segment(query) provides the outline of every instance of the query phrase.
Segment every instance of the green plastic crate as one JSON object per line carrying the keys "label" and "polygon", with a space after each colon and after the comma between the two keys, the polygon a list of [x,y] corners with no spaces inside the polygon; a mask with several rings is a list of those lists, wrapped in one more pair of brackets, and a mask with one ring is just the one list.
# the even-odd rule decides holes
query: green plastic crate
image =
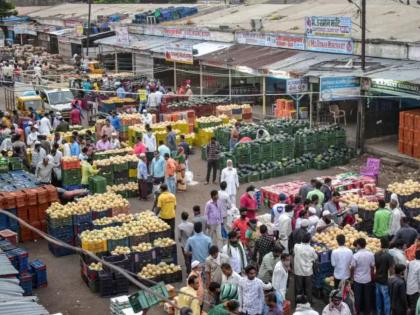
{"label": "green plastic crate", "polygon": [[119,172],[124,171],[129,169],[129,166],[127,162],[125,163],[117,164],[113,164],[113,172]]}
{"label": "green plastic crate", "polygon": [[113,185],[113,179],[114,181],[113,174],[112,172],[100,172],[101,176],[105,178],[107,183],[107,185]]}
{"label": "green plastic crate", "polygon": [[96,193],[104,193],[106,192],[107,180],[105,177],[101,176],[91,176],[89,179],[89,187],[91,192],[95,194]]}
{"label": "green plastic crate", "polygon": [[62,184],[66,186],[72,185],[76,185],[80,184],[82,176],[81,173],[81,169],[70,169],[68,170],[63,170],[62,173]]}
{"label": "green plastic crate", "polygon": [[[138,313],[143,310],[151,308],[151,307],[160,303],[161,299],[155,294],[149,293],[151,292],[141,290],[129,296],[129,301],[132,308],[135,313]],[[156,285],[149,288],[154,292],[167,299],[169,295],[164,282],[161,282]]]}
{"label": "green plastic crate", "polygon": [[0,162],[0,173],[5,173],[9,172],[9,164],[8,160],[4,159],[1,159]]}

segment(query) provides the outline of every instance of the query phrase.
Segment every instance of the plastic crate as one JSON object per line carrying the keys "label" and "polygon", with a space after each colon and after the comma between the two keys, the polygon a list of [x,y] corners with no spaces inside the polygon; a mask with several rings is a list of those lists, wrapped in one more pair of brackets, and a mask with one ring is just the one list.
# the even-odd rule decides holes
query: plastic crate
{"label": "plastic crate", "polygon": [[89,189],[93,194],[98,193],[104,193],[106,192],[107,180],[105,177],[101,176],[93,176],[89,178]]}
{"label": "plastic crate", "polygon": [[63,189],[68,190],[66,191],[71,191],[85,188],[82,186],[84,185],[78,184],[76,185],[63,185]]}
{"label": "plastic crate", "polygon": [[111,209],[108,209],[99,211],[93,210],[92,213],[92,220],[94,220],[106,217],[111,217],[112,211]]}
{"label": "plastic crate", "polygon": [[29,269],[28,252],[25,250],[21,248],[16,248],[14,249],[6,252],[6,254],[9,258],[14,266],[19,272],[20,273],[27,271]]}
{"label": "plastic crate", "polygon": [[24,291],[23,295],[28,296],[32,295],[32,289],[33,285],[32,280],[32,274],[29,273],[29,272],[26,272],[19,274],[18,279],[19,277],[19,284],[22,288]]}
{"label": "plastic crate", "polygon": [[69,225],[70,226],[62,226],[54,228],[52,228],[49,224],[47,228],[48,234],[49,234],[54,237],[61,240],[65,240],[73,238],[74,235],[73,226]]}
{"label": "plastic crate", "polygon": [[145,252],[133,252],[131,255],[131,266],[132,272],[136,273],[140,271],[141,271],[142,268],[148,264],[150,264],[155,263],[156,259],[155,258],[154,251],[152,248],[152,250]]}
{"label": "plastic crate", "polygon": [[155,253],[156,263],[165,262],[169,264],[172,263],[177,264],[177,249],[176,244],[166,247],[156,247],[155,249]]}
{"label": "plastic crate", "polygon": [[85,240],[81,240],[81,242],[82,248],[88,251],[95,253],[101,253],[106,252],[108,251],[107,242],[106,240],[96,241],[94,242]]}
{"label": "plastic crate", "polygon": [[161,277],[162,281],[166,284],[181,282],[182,282],[182,272],[181,270],[174,273],[166,274],[162,274]]}
{"label": "plastic crate", "polygon": [[[113,255],[111,256],[104,256],[103,259],[107,262],[111,263],[116,266],[117,266],[126,270],[130,270],[131,265],[130,262],[129,258],[125,255]],[[104,265],[103,268],[106,271],[112,272],[112,271],[108,266]]]}
{"label": "plastic crate", "polygon": [[113,278],[112,273],[106,272],[101,270],[98,274],[98,292],[101,297],[105,297],[112,296],[114,291],[113,282]]}
{"label": "plastic crate", "polygon": [[120,246],[129,247],[129,239],[126,237],[121,239],[115,240],[108,240],[107,243],[108,250],[109,252],[113,251],[116,247]]}
{"label": "plastic crate", "polygon": [[55,218],[47,217],[47,221],[48,225],[49,228],[53,229],[66,226],[72,226],[73,222],[72,223],[72,218],[70,215],[69,217],[63,218]]}
{"label": "plastic crate", "polygon": [[[51,253],[56,257],[61,257],[71,255],[75,253],[73,250],[60,246],[50,243],[48,243],[48,247]],[[75,244],[71,244],[69,245],[73,245]]]}
{"label": "plastic crate", "polygon": [[76,215],[72,215],[72,217],[73,225],[77,225],[89,223],[92,223],[92,214],[93,213],[89,212],[88,213]]}
{"label": "plastic crate", "polygon": [[114,164],[112,165],[113,169],[114,174],[115,173],[117,172],[128,171],[129,167],[128,163],[126,162],[127,163]]}
{"label": "plastic crate", "polygon": [[160,238],[166,238],[171,236],[171,231],[172,230],[168,229],[164,231],[154,232],[150,232],[149,235],[150,242],[152,242],[157,239]]}
{"label": "plastic crate", "polygon": [[144,235],[130,236],[129,239],[129,247],[136,246],[141,243],[145,243],[150,242],[150,239],[149,234],[142,234]]}
{"label": "plastic crate", "polygon": [[73,227],[73,231],[75,236],[79,235],[80,234],[84,231],[89,230],[91,230],[93,227],[92,223],[82,223],[84,224],[74,225]]}
{"label": "plastic crate", "polygon": [[30,269],[33,276],[33,283],[35,288],[43,287],[47,285],[47,269],[45,263],[38,259],[34,260],[30,264],[31,269]]}
{"label": "plastic crate", "polygon": [[[157,304],[161,301],[156,294],[151,293],[147,291],[141,290],[129,296],[129,302],[135,313],[138,313],[144,309],[148,309]],[[157,284],[152,286],[145,284],[151,288],[151,290],[166,298],[169,298],[169,294],[165,285],[163,282]]]}
{"label": "plastic crate", "polygon": [[62,169],[65,170],[76,169],[80,169],[81,165],[81,164],[80,160],[68,161],[62,160],[61,163]]}

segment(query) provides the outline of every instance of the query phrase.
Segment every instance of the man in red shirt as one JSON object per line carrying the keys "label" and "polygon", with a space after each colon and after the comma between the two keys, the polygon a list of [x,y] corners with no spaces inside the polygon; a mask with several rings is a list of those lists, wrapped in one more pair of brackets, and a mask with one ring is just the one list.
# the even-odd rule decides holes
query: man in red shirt
{"label": "man in red shirt", "polygon": [[240,208],[245,208],[248,210],[247,213],[247,218],[250,219],[256,219],[257,203],[256,199],[255,198],[255,187],[251,185],[247,188],[245,193],[240,197]]}
{"label": "man in red shirt", "polygon": [[240,211],[240,218],[236,219],[233,223],[232,226],[232,230],[235,230],[240,232],[240,239],[243,244],[246,240],[246,239],[245,235],[248,228],[248,221],[249,221],[247,217],[247,209],[245,208],[241,208]]}

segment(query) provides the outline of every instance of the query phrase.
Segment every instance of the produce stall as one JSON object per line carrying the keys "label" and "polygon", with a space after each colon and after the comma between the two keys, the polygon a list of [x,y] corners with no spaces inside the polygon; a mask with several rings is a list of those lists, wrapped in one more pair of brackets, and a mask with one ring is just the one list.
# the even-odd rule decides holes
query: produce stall
{"label": "produce stall", "polygon": [[160,107],[160,113],[166,113],[176,111],[189,110],[193,110],[197,117],[216,115],[216,107],[220,105],[225,105],[230,103],[230,100],[228,98],[202,97],[194,97],[190,98],[190,100],[188,96],[176,96],[164,95]]}
{"label": "produce stall", "polygon": [[100,171],[100,175],[106,179],[107,185],[113,185],[126,184],[129,182],[137,182],[137,167],[139,159],[136,155],[132,154],[128,154],[123,156],[111,156],[110,158],[104,159],[94,160],[92,165]]}

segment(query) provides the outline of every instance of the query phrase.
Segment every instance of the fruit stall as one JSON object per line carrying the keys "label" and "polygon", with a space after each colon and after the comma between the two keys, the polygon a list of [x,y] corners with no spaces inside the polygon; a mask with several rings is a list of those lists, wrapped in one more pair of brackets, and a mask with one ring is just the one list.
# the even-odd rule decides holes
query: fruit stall
{"label": "fruit stall", "polygon": [[220,98],[212,97],[208,98],[204,97],[194,97],[190,98],[190,100],[188,96],[178,96],[164,95],[160,107],[160,113],[167,113],[175,111],[193,110],[197,117],[208,116],[216,114],[216,107],[220,105],[225,105],[230,103],[230,100],[227,98]]}

